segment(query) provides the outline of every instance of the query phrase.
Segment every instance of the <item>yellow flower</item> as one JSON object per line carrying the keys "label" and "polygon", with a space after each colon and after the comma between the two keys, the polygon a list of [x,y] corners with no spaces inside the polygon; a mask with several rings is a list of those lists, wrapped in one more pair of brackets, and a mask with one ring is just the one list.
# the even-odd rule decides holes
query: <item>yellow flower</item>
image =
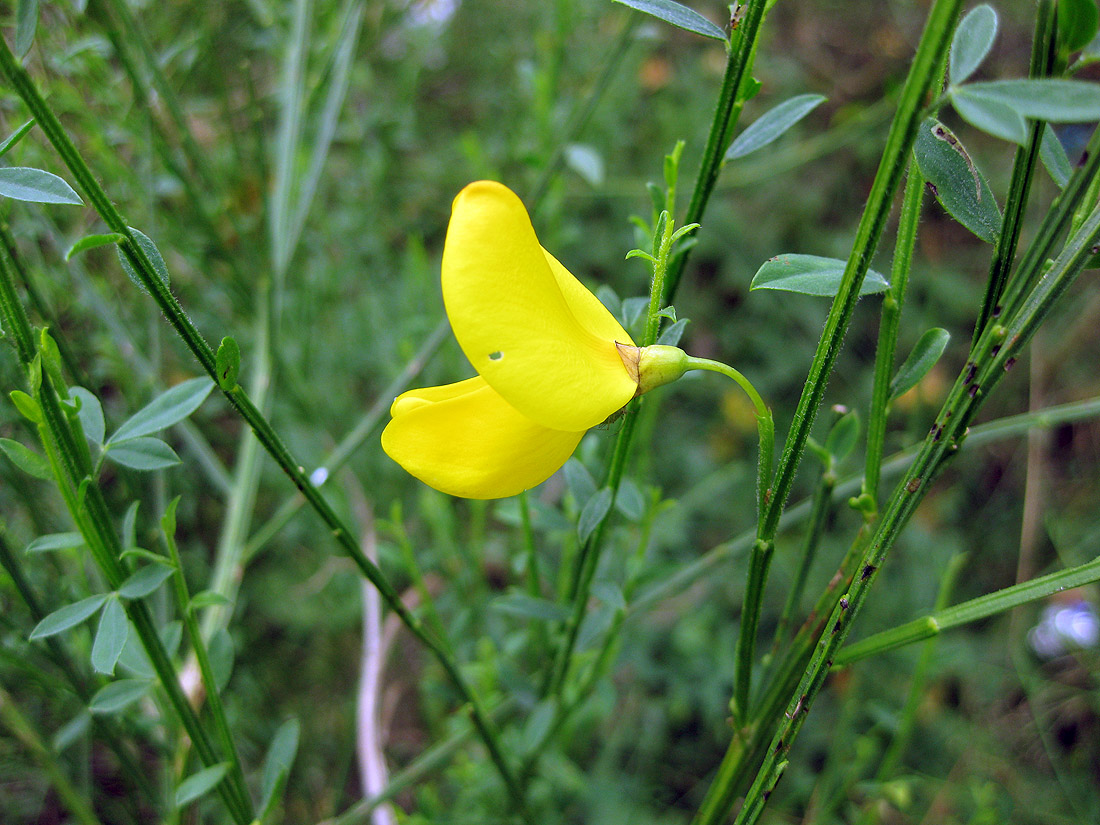
{"label": "yellow flower", "polygon": [[454,334],[479,376],[453,384],[409,391],[396,398],[391,408],[392,419],[381,436],[385,452],[419,480],[450,495],[481,499],[508,497],[539,484],[563,466],[586,431],[623,407],[638,390],[638,376],[627,369],[616,345],[634,346],[629,336],[600,301],[539,244],[524,205],[514,193],[499,183],[483,181],[467,185],[454,200],[442,261],[442,287],[444,303]]}

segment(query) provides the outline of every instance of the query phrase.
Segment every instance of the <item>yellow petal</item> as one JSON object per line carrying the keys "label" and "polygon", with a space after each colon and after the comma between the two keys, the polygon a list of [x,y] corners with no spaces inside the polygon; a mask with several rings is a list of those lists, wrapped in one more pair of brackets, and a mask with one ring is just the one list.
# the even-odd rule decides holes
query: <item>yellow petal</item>
{"label": "yellow petal", "polygon": [[455,199],[443,256],[442,281],[444,302],[455,336],[473,366],[505,400],[523,414],[548,428],[576,432],[595,426],[624,405],[637,389],[620,358],[614,342],[628,343],[631,339],[599,301],[540,246],[524,206],[516,195],[499,183],[483,181],[468,185]]}
{"label": "yellow petal", "polygon": [[477,377],[451,385],[413,390],[398,396],[391,408],[392,419],[382,434],[381,440],[384,451],[411,474],[430,486],[451,495],[477,499],[504,498],[536,486],[560,468],[574,451],[583,433],[554,430],[541,426],[517,412],[481,378]]}

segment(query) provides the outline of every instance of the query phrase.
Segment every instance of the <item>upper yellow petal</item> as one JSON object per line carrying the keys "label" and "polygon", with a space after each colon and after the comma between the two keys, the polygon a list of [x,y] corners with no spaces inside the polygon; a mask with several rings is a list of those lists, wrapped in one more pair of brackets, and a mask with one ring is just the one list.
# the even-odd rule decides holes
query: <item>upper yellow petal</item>
{"label": "upper yellow petal", "polygon": [[578,433],[604,420],[633,397],[636,387],[619,356],[614,342],[630,342],[628,335],[598,300],[540,246],[523,203],[506,186],[483,180],[465,187],[454,201],[442,263],[442,287],[447,313],[459,344],[479,374],[519,412],[548,428]]}
{"label": "upper yellow petal", "polygon": [[479,376],[456,384],[413,390],[400,395],[391,406],[392,419],[383,432],[381,439],[384,451],[411,474],[430,486],[451,495],[477,499],[504,498],[533,487],[545,480],[564,464],[578,444],[584,431],[567,432],[545,428],[516,411]]}

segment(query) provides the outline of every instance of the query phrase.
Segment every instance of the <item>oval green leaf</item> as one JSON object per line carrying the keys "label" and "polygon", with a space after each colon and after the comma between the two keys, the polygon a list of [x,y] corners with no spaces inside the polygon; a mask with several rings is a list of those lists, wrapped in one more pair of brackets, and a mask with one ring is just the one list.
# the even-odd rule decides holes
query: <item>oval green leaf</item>
{"label": "oval green leaf", "polygon": [[35,124],[36,120],[32,119],[25,123],[16,130],[0,144],[0,158],[11,149],[26,135]]}
{"label": "oval green leaf", "polygon": [[74,549],[84,545],[83,536],[77,532],[68,532],[45,535],[38,537],[27,545],[25,552],[34,553],[66,549]]}
{"label": "oval green leaf", "polygon": [[956,220],[985,242],[994,243],[1000,233],[1002,220],[998,206],[986,179],[974,164],[962,143],[943,125],[932,119],[926,119],[920,127],[914,147],[914,152],[920,172],[945,210]]}
{"label": "oval green leaf", "polygon": [[[143,233],[129,226],[129,230],[151,264],[155,275],[166,285],[170,283],[169,274],[165,262],[154,242]],[[120,241],[116,249],[122,268],[133,283],[143,291],[148,292],[144,281],[140,276],[124,250],[124,244]]]}
{"label": "oval green leaf", "polygon": [[965,91],[967,87],[950,91],[952,105],[960,116],[973,126],[993,136],[1021,145],[1027,141],[1027,125],[1025,119],[1014,109],[1001,101],[984,99],[967,95]]}
{"label": "oval green leaf", "polygon": [[142,697],[151,689],[154,683],[145,679],[120,679],[109,683],[94,694],[89,703],[89,709],[92,713],[105,714],[116,712],[128,706]]}
{"label": "oval green leaf", "polygon": [[611,489],[606,487],[601,489],[587,501],[580,515],[577,526],[578,536],[580,543],[584,544],[610,511],[613,501],[613,494]]}
{"label": "oval green leaf", "polygon": [[149,595],[159,588],[161,584],[173,574],[173,568],[163,563],[158,564],[151,564],[144,566],[131,575],[119,588],[118,593],[120,597],[127,599],[138,599]]}
{"label": "oval green leaf", "polygon": [[520,592],[512,592],[494,599],[491,603],[492,608],[505,613],[539,621],[553,622],[564,621],[569,618],[569,610],[562,605],[543,598],[539,598]]}
{"label": "oval green leaf", "polygon": [[679,28],[713,39],[726,42],[727,38],[723,30],[706,18],[689,8],[671,0],[615,0],[615,1],[634,9],[650,15]]}
{"label": "oval green leaf", "polygon": [[41,424],[44,420],[41,408],[39,404],[33,397],[22,391],[18,390],[13,390],[9,396],[14,405],[21,415],[33,424]]}
{"label": "oval green leaf", "polygon": [[86,438],[96,445],[101,445],[105,435],[105,422],[101,404],[96,396],[89,391],[82,387],[71,387],[69,393],[70,398],[77,402],[79,406],[77,414]]}
{"label": "oval green leaf", "polygon": [[100,609],[109,596],[105,594],[91,596],[57,610],[43,618],[32,631],[28,638],[34,640],[49,637],[62,632],[83,622]]}
{"label": "oval green leaf", "polygon": [[1057,78],[1020,79],[979,82],[955,88],[953,97],[961,97],[973,101],[999,103],[1017,112],[1021,117],[1052,122],[1084,122],[1100,120],[1100,83]]}
{"label": "oval green leaf", "polygon": [[1064,188],[1072,173],[1072,167],[1065,149],[1050,124],[1045,124],[1040,147],[1040,158],[1051,177],[1060,188]]}
{"label": "oval green leaf", "polygon": [[228,392],[234,388],[237,384],[240,366],[240,353],[238,345],[234,338],[228,336],[221,339],[216,355],[216,373],[218,377],[218,384],[221,389]]}
{"label": "oval green leaf", "polygon": [[915,387],[932,368],[942,355],[950,339],[949,332],[940,328],[931,328],[923,334],[898,371],[890,386],[890,398],[894,399]]}
{"label": "oval green leaf", "polygon": [[19,469],[35,478],[43,480],[50,480],[52,476],[49,464],[42,456],[18,442],[7,438],[0,438],[0,448]]}
{"label": "oval green leaf", "polygon": [[1082,49],[1090,43],[1097,34],[1100,21],[1096,0],[1059,0],[1057,16],[1059,48],[1068,54]]}
{"label": "oval green leaf", "polygon": [[824,448],[833,461],[838,463],[844,460],[854,448],[858,440],[861,428],[861,422],[858,414],[855,410],[851,410],[839,418],[831,428],[825,442]]}
{"label": "oval green leaf", "polygon": [[725,159],[730,160],[744,156],[771,143],[779,137],[827,98],[817,94],[803,94],[791,98],[777,105],[748,126],[732,143],[726,153]]}
{"label": "oval green leaf", "polygon": [[176,792],[175,801],[176,807],[182,807],[203,796],[220,783],[225,776],[229,768],[229,762],[222,762],[204,769],[189,777],[180,784]]}
{"label": "oval green leaf", "polygon": [[949,63],[949,75],[951,84],[963,83],[980,65],[988,54],[993,44],[997,31],[998,22],[996,13],[990,5],[983,4],[976,7],[963,18],[957,29],[951,45]]}
{"label": "oval green leaf", "polygon": [[[749,289],[768,289],[795,292],[815,296],[834,297],[839,289],[847,262],[837,259],[803,254],[788,253],[773,257],[764,263],[754,276]],[[889,288],[889,283],[883,275],[873,270],[868,270],[860,290],[860,296],[880,293]]]}
{"label": "oval green leaf", "polygon": [[126,239],[125,236],[117,233],[109,233],[105,234],[96,234],[85,236],[72,245],[65,255],[65,261],[70,260],[73,256],[89,249],[111,244],[116,244]]}
{"label": "oval green leaf", "polygon": [[124,609],[118,598],[113,596],[108,598],[101,615],[91,652],[91,664],[96,672],[112,675],[129,633],[129,626]]}
{"label": "oval green leaf", "polygon": [[74,190],[61,178],[43,170],[26,167],[0,167],[0,195],[17,200],[36,203],[82,205],[83,202]]}
{"label": "oval green leaf", "polygon": [[105,457],[121,465],[140,471],[150,471],[164,469],[181,464],[180,458],[167,443],[154,437],[140,437],[106,445]]}
{"label": "oval green leaf", "polygon": [[264,760],[261,783],[261,820],[267,820],[266,814],[272,806],[280,789],[284,786],[297,752],[300,733],[300,724],[297,719],[292,718],[284,722],[275,733]]}
{"label": "oval green leaf", "polygon": [[110,438],[108,443],[114,443],[150,434],[164,429],[177,423],[187,417],[199,407],[213,388],[213,382],[207,377],[198,377],[181,383],[166,391],[136,413],[121,426]]}

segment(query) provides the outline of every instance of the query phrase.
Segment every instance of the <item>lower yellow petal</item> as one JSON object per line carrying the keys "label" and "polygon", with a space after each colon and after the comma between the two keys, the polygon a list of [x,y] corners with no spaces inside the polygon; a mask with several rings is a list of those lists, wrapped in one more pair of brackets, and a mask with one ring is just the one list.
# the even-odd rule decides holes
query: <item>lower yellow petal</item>
{"label": "lower yellow petal", "polygon": [[481,378],[477,377],[455,384],[409,391],[398,397],[391,408],[392,419],[382,434],[381,441],[386,453],[412,475],[434,488],[451,495],[476,499],[490,499],[508,497],[538,485],[560,468],[574,451],[583,433],[554,430],[541,426],[517,412]]}

